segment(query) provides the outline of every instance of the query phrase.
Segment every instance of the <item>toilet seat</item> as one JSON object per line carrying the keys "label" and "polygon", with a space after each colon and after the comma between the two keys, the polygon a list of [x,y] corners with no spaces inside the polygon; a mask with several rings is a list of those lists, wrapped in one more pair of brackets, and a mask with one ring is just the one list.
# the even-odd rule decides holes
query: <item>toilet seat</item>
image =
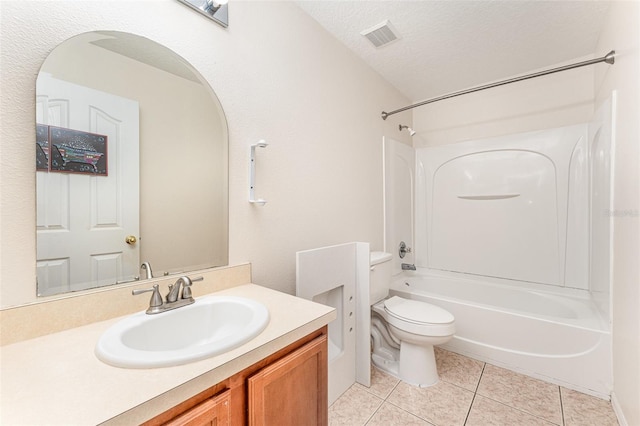
{"label": "toilet seat", "polygon": [[385,319],[390,326],[402,331],[413,334],[417,336],[432,337],[437,337],[452,336],[455,332],[455,319],[453,315],[440,307],[424,302],[406,299],[398,296],[394,296],[380,302],[373,306],[373,309]]}
{"label": "toilet seat", "polygon": [[420,325],[444,325],[453,323],[455,319],[451,313],[437,306],[424,302],[401,298],[402,297],[394,296],[384,301],[384,308],[387,313],[401,320]]}

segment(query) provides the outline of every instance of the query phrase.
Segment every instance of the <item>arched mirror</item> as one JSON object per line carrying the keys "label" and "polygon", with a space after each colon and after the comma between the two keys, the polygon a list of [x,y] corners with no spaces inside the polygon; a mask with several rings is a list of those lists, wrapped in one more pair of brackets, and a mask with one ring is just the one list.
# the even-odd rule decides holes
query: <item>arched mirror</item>
{"label": "arched mirror", "polygon": [[78,35],[57,46],[46,59],[37,78],[36,102],[37,260],[38,295],[44,296],[114,284],[228,264],[228,136],[226,119],[221,105],[208,83],[189,63],[169,49],[146,38],[123,32],[99,31]]}

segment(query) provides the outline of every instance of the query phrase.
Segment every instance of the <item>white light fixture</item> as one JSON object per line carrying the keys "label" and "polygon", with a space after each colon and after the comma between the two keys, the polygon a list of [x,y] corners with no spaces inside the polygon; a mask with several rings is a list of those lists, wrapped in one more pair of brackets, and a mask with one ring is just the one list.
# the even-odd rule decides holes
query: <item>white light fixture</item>
{"label": "white light fixture", "polygon": [[228,27],[228,0],[177,0],[211,19],[224,27]]}
{"label": "white light fixture", "polygon": [[202,10],[210,14],[215,14],[222,6],[227,4],[229,0],[205,0],[204,4],[200,7],[201,9]]}

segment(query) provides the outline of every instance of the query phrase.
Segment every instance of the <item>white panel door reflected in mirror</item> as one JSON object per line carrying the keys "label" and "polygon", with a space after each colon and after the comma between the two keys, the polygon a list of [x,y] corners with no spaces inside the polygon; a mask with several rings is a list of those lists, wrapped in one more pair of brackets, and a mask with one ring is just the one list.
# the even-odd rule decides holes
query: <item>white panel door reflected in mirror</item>
{"label": "white panel door reflected in mirror", "polygon": [[121,32],[103,31],[82,34],[67,40],[54,49],[44,62],[37,80],[36,124],[37,128],[37,260],[38,294],[44,296],[137,280],[141,277],[140,264],[149,262],[156,276],[226,265],[228,260],[228,129],[222,107],[207,81],[182,58],[169,49],[143,37]]}

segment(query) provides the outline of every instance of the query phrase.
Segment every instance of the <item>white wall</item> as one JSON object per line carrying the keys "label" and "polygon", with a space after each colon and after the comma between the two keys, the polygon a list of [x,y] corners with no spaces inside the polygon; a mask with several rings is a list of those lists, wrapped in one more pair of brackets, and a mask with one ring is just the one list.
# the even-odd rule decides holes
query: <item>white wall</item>
{"label": "white wall", "polygon": [[[400,114],[382,122],[380,111],[409,103],[406,99],[291,2],[232,2],[229,7],[230,27],[226,30],[174,0],[130,1],[106,0],[99,2],[60,1],[56,2],[0,1],[1,25],[0,173],[0,272],[0,306],[7,307],[35,300],[35,188],[34,157],[35,77],[47,53],[65,39],[83,32],[101,29],[131,32],[159,42],[185,58],[208,80],[225,108],[230,134],[230,263],[251,261],[254,283],[293,293],[295,285],[295,251],[351,241],[369,241],[373,250],[383,249],[382,136],[397,135],[398,122],[411,125],[411,113]],[[260,195],[270,202],[263,208],[247,203],[249,146],[263,137],[271,145],[260,152]]]}
{"label": "white wall", "polygon": [[613,397],[614,407],[628,425],[640,425],[640,266],[638,262],[640,254],[640,40],[640,2],[613,2],[599,42],[599,50],[615,49],[617,53],[615,66],[597,70],[595,82],[596,105],[600,105],[609,97],[612,90],[617,90],[617,119],[615,129],[614,203],[612,217],[614,230],[613,239],[613,268],[612,299],[613,321],[612,327],[614,388]]}
{"label": "white wall", "polygon": [[[457,142],[559,127],[588,122],[593,114],[593,79],[594,67],[590,66],[541,77],[449,99],[420,107],[413,110],[414,129],[419,133],[414,138],[414,144],[416,148]],[[575,58],[571,63],[592,58]],[[608,65],[595,65],[603,68]]]}

